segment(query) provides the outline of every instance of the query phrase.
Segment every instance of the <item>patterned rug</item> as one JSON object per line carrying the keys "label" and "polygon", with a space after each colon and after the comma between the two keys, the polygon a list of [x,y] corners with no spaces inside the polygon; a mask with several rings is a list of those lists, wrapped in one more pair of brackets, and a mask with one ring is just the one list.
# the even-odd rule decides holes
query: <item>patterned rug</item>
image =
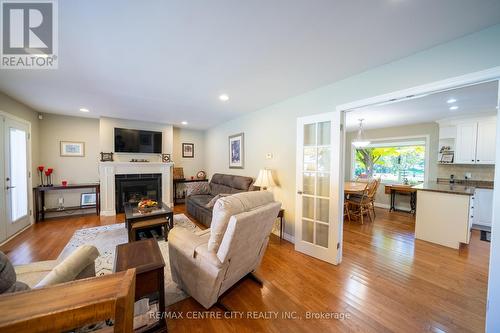
{"label": "patterned rug", "polygon": [[[77,230],[59,256],[58,261],[62,260],[72,253],[75,249],[81,245],[86,244],[94,245],[98,250],[100,255],[96,260],[96,275],[100,275],[111,274],[113,269],[116,245],[127,243],[128,239],[127,234],[127,230],[124,223],[116,224]],[[169,262],[168,244],[163,238],[157,241],[161,250],[165,263],[164,277],[165,285],[165,301],[167,306],[175,303],[188,297],[172,280]],[[180,227],[185,228],[193,232],[202,231],[183,214],[178,214],[174,216],[174,227]]]}

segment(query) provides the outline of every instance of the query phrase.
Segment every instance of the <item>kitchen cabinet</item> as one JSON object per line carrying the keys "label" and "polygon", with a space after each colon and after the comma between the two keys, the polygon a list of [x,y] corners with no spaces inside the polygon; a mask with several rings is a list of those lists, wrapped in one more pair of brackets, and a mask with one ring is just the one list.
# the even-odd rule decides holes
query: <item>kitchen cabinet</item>
{"label": "kitchen cabinet", "polygon": [[480,121],[477,128],[476,163],[479,164],[495,164],[496,134],[496,121]]}
{"label": "kitchen cabinet", "polygon": [[472,123],[464,123],[457,126],[456,152],[455,159],[454,163],[468,164],[472,163],[475,164],[476,156],[477,130],[477,122]]}
{"label": "kitchen cabinet", "polygon": [[475,193],[474,208],[474,224],[486,226],[491,226],[492,220],[493,198],[493,189],[476,189]]}
{"label": "kitchen cabinet", "polygon": [[457,133],[455,149],[455,156],[454,163],[459,164],[495,164],[496,119],[486,118],[484,120],[474,121],[457,124]]}
{"label": "kitchen cabinet", "polygon": [[[469,195],[454,193],[445,193],[439,190],[437,191],[419,190],[417,186],[417,205],[415,229],[415,238],[422,240],[457,249],[459,249],[461,243],[466,244],[470,244],[471,228],[475,218],[475,194]],[[442,185],[445,187],[452,188],[461,188],[461,186]]]}

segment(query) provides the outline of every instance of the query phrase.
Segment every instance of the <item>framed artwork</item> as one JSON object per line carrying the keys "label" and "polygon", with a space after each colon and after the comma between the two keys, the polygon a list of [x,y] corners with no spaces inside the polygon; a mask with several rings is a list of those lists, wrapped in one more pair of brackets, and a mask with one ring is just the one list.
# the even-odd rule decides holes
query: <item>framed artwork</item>
{"label": "framed artwork", "polygon": [[85,143],[83,142],[79,142],[61,141],[60,144],[60,156],[69,157],[84,157],[85,155]]}
{"label": "framed artwork", "polygon": [[112,152],[108,153],[101,152],[100,155],[101,153],[101,162],[112,162],[113,160],[113,154]]}
{"label": "framed artwork", "polygon": [[229,137],[229,168],[233,168],[242,169],[244,168],[244,133],[240,133],[230,136]]}
{"label": "framed artwork", "polygon": [[161,155],[163,164],[164,163],[171,163],[171,154],[164,153],[162,154]]}
{"label": "framed artwork", "polygon": [[440,162],[443,163],[453,163],[454,157],[454,153],[452,152],[444,152],[446,153],[442,153],[441,160]]}
{"label": "framed artwork", "polygon": [[192,143],[182,143],[182,157],[185,158],[194,158],[194,144]]}
{"label": "framed artwork", "polygon": [[96,205],[96,193],[81,193],[81,204],[79,204],[83,207],[84,206],[91,206]]}

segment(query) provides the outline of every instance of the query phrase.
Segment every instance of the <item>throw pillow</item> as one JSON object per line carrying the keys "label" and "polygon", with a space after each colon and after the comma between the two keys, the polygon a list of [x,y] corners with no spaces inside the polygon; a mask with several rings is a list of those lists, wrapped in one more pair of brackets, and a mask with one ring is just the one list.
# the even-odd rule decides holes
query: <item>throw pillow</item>
{"label": "throw pillow", "polygon": [[2,252],[0,250],[0,294],[21,291],[30,289],[29,286],[22,282],[16,281],[17,279],[15,270],[7,256]]}
{"label": "throw pillow", "polygon": [[213,208],[218,199],[222,198],[220,197],[225,197],[230,195],[232,194],[217,194],[215,197],[210,200],[211,201],[204,206],[207,208]]}
{"label": "throw pillow", "polygon": [[208,182],[194,182],[192,183],[187,183],[185,184],[186,188],[186,197],[192,196],[193,195],[197,195],[210,194],[210,190]]}
{"label": "throw pillow", "polygon": [[79,247],[70,255],[60,263],[36,285],[37,288],[72,281],[76,279],[78,275],[90,265],[95,265],[95,260],[99,255],[97,248],[91,245],[83,245]]}

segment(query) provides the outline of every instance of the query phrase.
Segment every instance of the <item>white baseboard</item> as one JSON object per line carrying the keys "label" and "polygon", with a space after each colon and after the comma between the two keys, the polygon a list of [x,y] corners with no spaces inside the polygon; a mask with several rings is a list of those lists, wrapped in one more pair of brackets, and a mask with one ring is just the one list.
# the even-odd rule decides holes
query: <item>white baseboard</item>
{"label": "white baseboard", "polygon": [[283,233],[283,238],[288,241],[294,244],[295,242],[295,240],[294,236],[287,233]]}
{"label": "white baseboard", "polygon": [[[386,209],[390,209],[390,205],[388,204],[379,203],[375,202],[375,207],[380,208]],[[399,210],[410,210],[410,207],[408,206],[397,206],[397,204],[395,208]]]}
{"label": "white baseboard", "polygon": [[3,246],[5,244],[9,241],[13,239],[20,234],[26,230],[33,225],[31,224],[23,228],[8,238],[6,239],[2,242],[0,242],[0,246]]}

